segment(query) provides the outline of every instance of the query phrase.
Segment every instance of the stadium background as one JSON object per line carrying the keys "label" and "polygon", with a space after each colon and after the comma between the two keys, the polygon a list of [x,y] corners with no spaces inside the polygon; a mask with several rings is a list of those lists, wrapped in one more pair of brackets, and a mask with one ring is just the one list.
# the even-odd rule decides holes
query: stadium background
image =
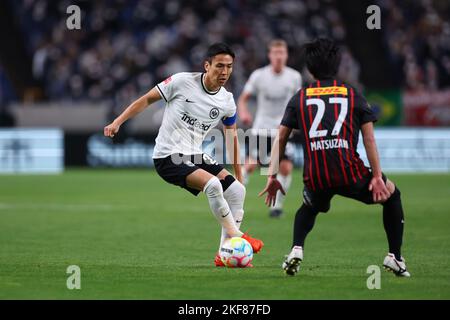
{"label": "stadium background", "polygon": [[[450,41],[449,6],[446,1],[374,1],[381,9],[381,30],[369,30],[366,26],[368,15],[365,10],[373,2],[361,1],[351,4],[331,0],[289,1],[207,1],[200,4],[195,1],[82,1],[73,3],[68,1],[8,1],[2,3],[2,36],[9,45],[2,49],[0,59],[0,107],[3,126],[14,125],[18,127],[59,127],[65,131],[65,165],[122,166],[152,166],[148,160],[163,113],[163,103],[151,108],[140,117],[127,123],[113,145],[95,135],[131,101],[171,74],[187,70],[202,70],[203,55],[208,44],[217,41],[230,43],[237,54],[233,76],[227,87],[238,97],[249,74],[255,69],[267,63],[266,43],[277,36],[287,41],[290,51],[289,65],[302,72],[305,84],[312,79],[304,67],[300,51],[302,44],[316,37],[333,37],[343,46],[343,58],[338,77],[363,91],[380,117],[377,126],[407,126],[450,127]],[[82,13],[80,30],[70,30],[66,27],[67,7],[71,4],[79,4]],[[126,152],[137,155],[128,157],[122,156]],[[295,163],[301,165],[300,156]]]}
{"label": "stadium background", "polygon": [[[419,223],[433,202],[439,206],[434,211],[448,214],[450,153],[450,2],[437,0],[397,1],[274,0],[270,1],[243,0],[167,1],[145,0],[56,1],[44,0],[6,0],[0,2],[0,143],[0,172],[13,174],[0,176],[0,209],[4,251],[0,259],[7,282],[3,297],[41,297],[37,289],[23,292],[13,283],[21,283],[20,278],[12,279],[4,270],[13,270],[27,259],[33,264],[47,264],[47,251],[28,252],[19,258],[24,246],[49,233],[53,238],[47,239],[50,250],[62,254],[49,259],[59,266],[71,260],[51,244],[68,236],[59,229],[70,225],[70,220],[56,220],[55,230],[47,230],[60,211],[95,217],[99,222],[108,210],[138,210],[130,218],[150,225],[153,221],[141,220],[142,211],[163,211],[165,218],[184,221],[185,217],[159,201],[172,201],[172,197],[189,203],[191,210],[206,211],[206,203],[199,204],[169,186],[162,187],[155,175],[146,176],[147,169],[123,171],[92,170],[92,167],[108,168],[117,167],[135,168],[152,166],[151,155],[155,138],[164,110],[161,102],[123,126],[119,135],[112,141],[102,137],[102,128],[134,99],[171,74],[182,71],[201,71],[203,54],[210,43],[222,40],[231,44],[237,55],[231,80],[227,86],[237,99],[249,74],[255,69],[268,63],[266,45],[272,38],[284,38],[289,46],[290,56],[288,65],[300,71],[306,84],[311,80],[300,54],[302,44],[319,36],[332,37],[343,47],[343,57],[338,76],[363,92],[381,118],[376,127],[381,136],[382,165],[389,166],[391,172],[407,171],[418,174],[397,177],[410,189],[410,197],[423,200],[410,201]],[[439,248],[448,242],[449,217],[441,214],[419,234],[426,237],[435,231]],[[288,244],[290,236],[290,221],[297,207],[301,182],[297,182],[287,205],[288,216],[280,230],[287,231],[281,244]],[[77,4],[82,11],[80,31],[66,28],[67,6]],[[381,30],[368,30],[366,8],[373,3],[381,8]],[[266,211],[254,195],[264,184],[263,177],[256,177],[249,187],[249,210]],[[449,276],[446,272],[443,287],[437,284],[428,297],[450,297]],[[76,221],[87,242],[94,241],[89,232],[108,232]],[[352,213],[363,208],[348,209],[349,202],[341,202],[336,210],[345,211],[350,221],[354,220]],[[79,245],[75,260],[98,253]],[[169,294],[132,297],[205,297],[191,292],[184,295]],[[125,236],[122,229],[112,228],[125,240],[133,234],[135,226],[127,222],[130,234]],[[72,297],[53,288],[43,297]],[[34,221],[37,230],[21,241],[11,239],[28,233]],[[249,218],[254,230],[265,229],[256,218]],[[135,256],[125,254],[124,275]],[[29,173],[61,173],[55,176],[13,175]],[[134,201],[136,185],[140,187],[134,209],[124,204]],[[277,265],[285,245],[274,259],[264,263]],[[449,258],[447,253],[439,263],[448,270]],[[255,297],[297,297],[292,290],[292,296],[263,294]],[[315,292],[312,297],[336,297],[325,292]],[[57,271],[53,265],[44,273],[47,278]],[[418,284],[408,297],[420,297]],[[121,225],[125,221],[114,215],[111,221]],[[105,253],[102,262],[108,264],[112,255]],[[121,191],[99,191],[98,188],[116,188]],[[173,225],[159,216],[160,222],[167,227]],[[438,171],[438,175],[419,173],[425,171]],[[299,151],[296,166],[303,164]],[[342,297],[361,297],[351,293]],[[112,269],[109,277],[117,279]],[[134,254],[145,253],[143,247]],[[148,196],[151,204],[143,205]],[[17,259],[17,265],[6,263]],[[206,212],[198,221],[206,220]],[[118,292],[114,297],[126,297]],[[402,292],[393,296],[401,299]],[[423,199],[427,195],[436,199]],[[155,250],[147,244],[144,248]],[[251,293],[242,297],[253,297]]]}

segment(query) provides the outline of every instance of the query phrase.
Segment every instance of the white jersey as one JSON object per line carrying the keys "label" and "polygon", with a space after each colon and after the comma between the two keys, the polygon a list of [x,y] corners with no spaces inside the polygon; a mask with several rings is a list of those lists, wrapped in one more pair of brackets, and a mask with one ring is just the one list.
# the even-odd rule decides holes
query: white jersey
{"label": "white jersey", "polygon": [[221,87],[217,92],[209,92],[205,87],[203,81],[204,73],[176,73],[159,84],[155,85],[161,96],[166,102],[166,106],[161,126],[160,126],[153,155],[154,159],[166,157],[176,153],[190,155],[202,153],[202,143],[207,133],[221,121],[234,121],[236,111],[236,107],[232,93],[228,92],[225,88]]}
{"label": "white jersey", "polygon": [[252,73],[244,87],[243,92],[256,96],[257,100],[257,107],[256,114],[253,125],[253,132],[257,135],[257,129],[277,129],[281,122],[286,105],[293,95],[301,88],[302,84],[301,74],[297,71],[289,67],[284,67],[282,72],[278,74],[273,71],[272,67],[270,65],[257,69]]}

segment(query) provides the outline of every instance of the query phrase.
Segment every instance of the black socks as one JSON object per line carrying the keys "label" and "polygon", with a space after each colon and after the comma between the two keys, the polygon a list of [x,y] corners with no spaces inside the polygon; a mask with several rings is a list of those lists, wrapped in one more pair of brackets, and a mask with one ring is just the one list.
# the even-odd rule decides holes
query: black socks
{"label": "black socks", "polygon": [[401,248],[403,235],[403,231],[404,225],[403,226],[404,217],[401,199],[400,195],[401,195],[400,191],[396,188],[394,192],[391,196],[383,205],[383,222],[387,237],[389,246],[389,252],[395,255],[395,258],[401,262]]}
{"label": "black socks", "polygon": [[304,242],[307,235],[313,228],[318,211],[304,204],[298,209],[296,215],[294,225],[294,233],[293,246],[304,246]]}

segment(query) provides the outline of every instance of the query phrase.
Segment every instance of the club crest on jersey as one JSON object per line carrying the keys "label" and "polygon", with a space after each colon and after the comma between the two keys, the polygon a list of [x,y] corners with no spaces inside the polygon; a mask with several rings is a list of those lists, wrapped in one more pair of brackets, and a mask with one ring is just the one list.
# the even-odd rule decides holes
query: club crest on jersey
{"label": "club crest on jersey", "polygon": [[212,110],[211,108],[209,115],[211,119],[216,119],[219,115],[220,112],[219,112],[218,108],[214,107],[213,108]]}

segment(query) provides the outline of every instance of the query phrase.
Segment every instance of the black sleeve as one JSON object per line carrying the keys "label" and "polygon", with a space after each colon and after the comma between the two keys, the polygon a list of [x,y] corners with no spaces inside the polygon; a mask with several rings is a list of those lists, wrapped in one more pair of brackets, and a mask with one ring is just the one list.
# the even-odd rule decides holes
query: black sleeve
{"label": "black sleeve", "polygon": [[297,114],[300,104],[300,94],[296,93],[290,100],[287,105],[285,111],[284,115],[281,122],[281,125],[294,129],[299,129],[299,126]]}
{"label": "black sleeve", "polygon": [[356,109],[359,116],[359,121],[361,125],[368,122],[375,122],[379,119],[378,118],[370,104],[369,104],[365,98],[365,97],[355,90],[354,89],[355,95],[355,102],[354,100],[355,108]]}

